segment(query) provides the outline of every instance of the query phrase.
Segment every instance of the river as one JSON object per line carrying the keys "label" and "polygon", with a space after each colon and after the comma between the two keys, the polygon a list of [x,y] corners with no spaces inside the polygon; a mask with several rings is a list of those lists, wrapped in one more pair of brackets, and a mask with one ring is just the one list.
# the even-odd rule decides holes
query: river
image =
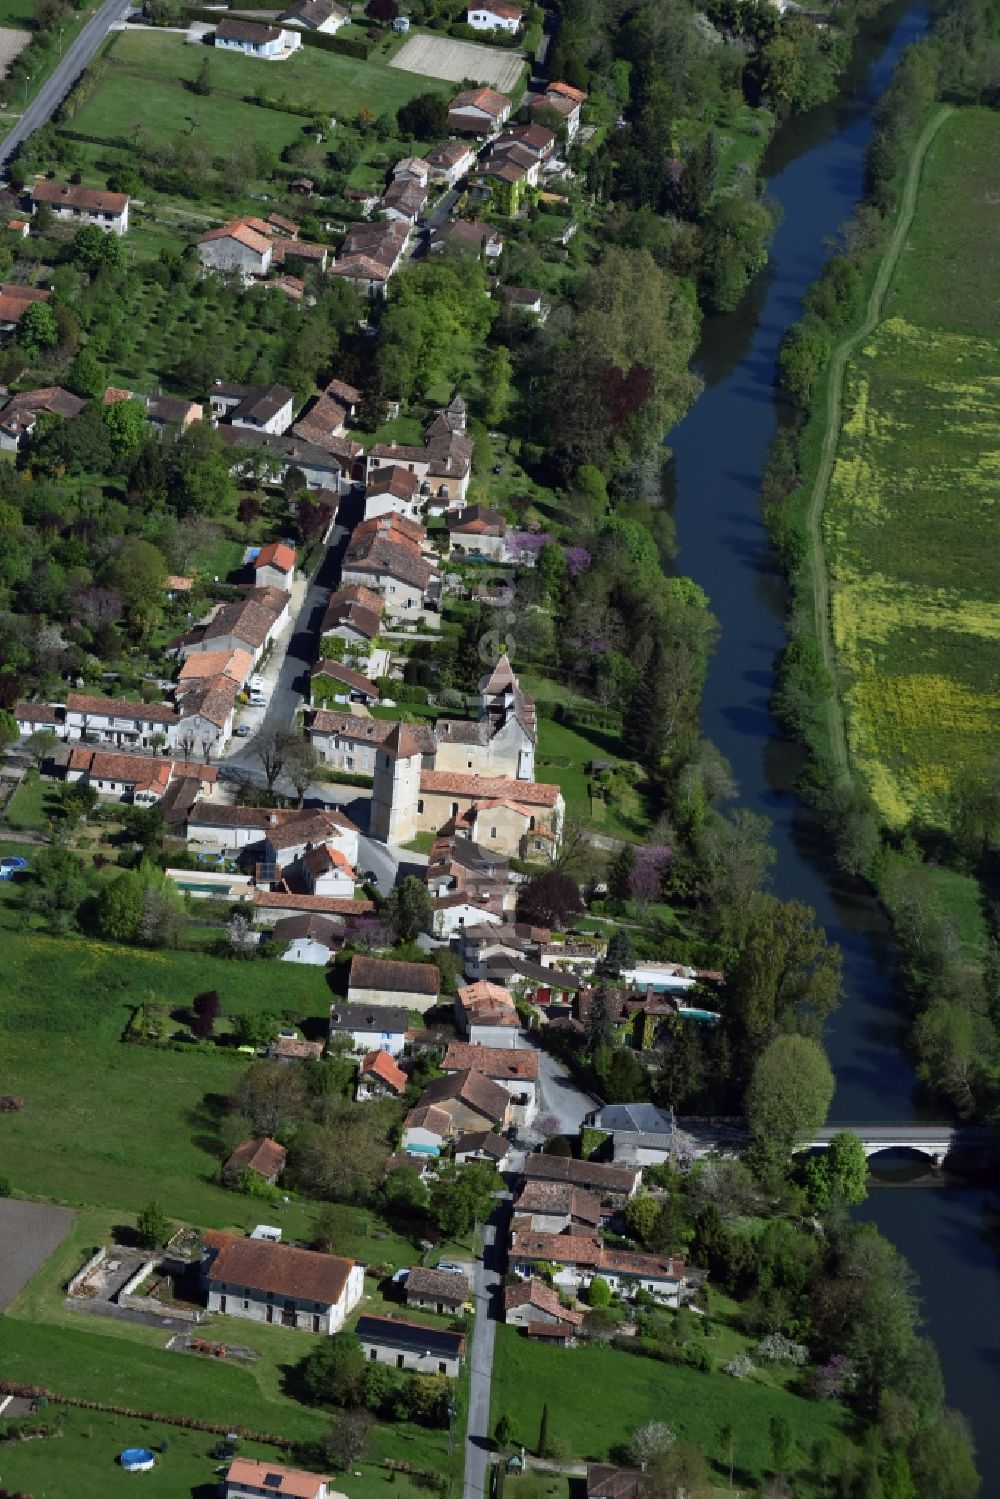
{"label": "river", "polygon": [[[668,435],[680,570],[704,586],[722,629],[704,693],[704,730],[728,758],[739,783],[741,803],[768,816],[777,857],[771,886],[778,896],[806,901],[844,953],[845,1002],[830,1022],[825,1040],[838,1083],[830,1120],[847,1124],[912,1119],[919,1109],[914,1072],[902,1051],[894,989],[894,946],[883,913],[868,892],[835,881],[818,852],[814,823],[792,790],[803,761],[800,749],[784,740],[768,709],[774,662],[784,643],[785,583],[760,520],[758,493],[766,452],[782,411],[773,385],[777,346],[831,250],[833,237],[863,193],[864,149],[873,129],[873,109],[902,50],[927,28],[927,7],[898,0],[865,25],[838,98],[782,127],[768,150],[762,171],[782,212],[768,265],[736,312],[706,319],[697,363],[706,388],[683,422]],[[972,1421],[985,1493],[1000,1492],[1000,1363],[994,1330],[1000,1325],[1000,1277],[990,1236],[992,1200],[984,1190],[949,1173],[927,1171],[909,1159],[883,1159],[862,1212],[899,1247],[920,1277],[927,1326],[941,1357],[949,1401]]]}

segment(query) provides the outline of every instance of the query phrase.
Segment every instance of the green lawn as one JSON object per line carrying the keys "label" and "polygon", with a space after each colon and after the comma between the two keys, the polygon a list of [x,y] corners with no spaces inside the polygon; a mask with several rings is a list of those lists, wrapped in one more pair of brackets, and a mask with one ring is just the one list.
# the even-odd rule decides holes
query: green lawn
{"label": "green lawn", "polygon": [[[133,1493],[138,1483],[147,1499],[202,1499],[217,1480],[217,1463],[209,1456],[218,1437],[179,1428],[56,1405],[44,1413],[47,1418],[58,1420],[58,1436],[2,1446],[2,1477],[8,1490],[21,1490],[42,1499],[72,1494],[77,1499],[96,1499]],[[168,1450],[158,1457],[157,1466],[139,1479],[126,1473],[117,1462],[118,1454],[127,1446],[158,1447],[165,1442]],[[279,1450],[250,1442],[240,1442],[240,1456],[287,1460]],[[0,1431],[7,1424],[0,1419]]]}
{"label": "green lawn", "polygon": [[[818,1437],[826,1435],[846,1441],[850,1420],[841,1406],[813,1403],[762,1381],[758,1375],[742,1381],[720,1372],[705,1374],[687,1367],[660,1363],[593,1343],[570,1350],[547,1347],[525,1338],[513,1327],[497,1328],[491,1424],[504,1412],[512,1418],[516,1439],[531,1450],[537,1438],[542,1402],[549,1404],[549,1439],[577,1459],[606,1462],[613,1447],[626,1442],[635,1428],[651,1420],[665,1420],[679,1436],[718,1461],[720,1454],[718,1430],[729,1423],[736,1433],[736,1460],[741,1473],[760,1479],[772,1462],[768,1427],[772,1415],[786,1416],[795,1435],[796,1466],[807,1466],[807,1455]],[[797,1496],[815,1492],[793,1474]]]}
{"label": "green lawn", "polygon": [[50,781],[41,781],[35,772],[29,771],[28,775],[15,792],[6,808],[5,821],[11,826],[34,830],[43,830],[52,818],[58,815],[59,803],[56,786]]}
{"label": "green lawn", "polygon": [[649,824],[648,815],[638,792],[631,788],[622,788],[610,802],[590,797],[585,766],[593,759],[620,760],[611,737],[596,730],[592,734],[540,717],[538,727],[538,748],[535,773],[537,781],[558,784],[564,796],[568,816],[598,827],[613,836],[635,839],[642,836]]}

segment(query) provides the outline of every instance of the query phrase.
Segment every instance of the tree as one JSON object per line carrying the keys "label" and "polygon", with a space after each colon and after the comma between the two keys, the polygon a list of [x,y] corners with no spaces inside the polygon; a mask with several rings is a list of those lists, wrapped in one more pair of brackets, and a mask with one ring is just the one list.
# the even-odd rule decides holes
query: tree
{"label": "tree", "polygon": [[392,926],[395,941],[400,944],[412,942],[420,933],[432,933],[434,912],[432,896],[425,882],[413,876],[407,876],[390,894],[386,902],[386,915]]}
{"label": "tree", "polygon": [[136,939],[143,914],[146,882],[139,870],[130,870],[122,873],[103,886],[97,900],[96,919],[98,930],[103,937],[111,940],[127,942]]}
{"label": "tree", "polygon": [[751,1132],[764,1151],[786,1156],[795,1143],[816,1132],[824,1124],[835,1086],[833,1075],[822,1047],[809,1037],[786,1035],[778,1037],[768,1045],[755,1064],[746,1096],[746,1111]]}
{"label": "tree", "polygon": [[95,225],[86,225],[77,230],[70,253],[74,263],[93,275],[103,267],[115,271],[122,271],[125,267],[124,251],[119,236],[104,231]]}
{"label": "tree", "polygon": [[51,757],[59,741],[57,735],[52,730],[35,730],[26,739],[25,746],[36,767],[40,769],[44,762]]}
{"label": "tree", "polygon": [[634,969],[637,962],[636,950],[630,932],[625,928],[616,928],[609,940],[605,955],[595,967],[600,977],[612,980],[618,980],[623,973]]}
{"label": "tree", "polygon": [[415,96],[397,110],[396,119],[401,137],[421,140],[433,140],[447,135],[448,100],[443,94],[436,92],[428,92]]}
{"label": "tree", "polygon": [[771,823],[765,818],[745,809],[739,809],[727,818],[717,817],[705,825],[698,839],[698,850],[704,894],[716,928],[722,936],[738,945],[744,936],[753,898],[765,884],[769,867],[774,863],[775,853],[769,841]]}
{"label": "tree", "polygon": [[385,24],[393,22],[399,16],[399,6],[396,0],[368,0],[365,9],[365,14],[370,20]]}
{"label": "tree", "polygon": [[332,1417],[324,1438],[324,1451],[333,1464],[344,1470],[351,1469],[364,1456],[374,1418],[367,1410],[359,1408],[337,1413]]}
{"label": "tree", "polygon": [[210,95],[212,76],[210,61],[207,56],[203,59],[196,77],[190,84],[191,92],[202,97]]}
{"label": "tree", "polygon": [[50,930],[63,931],[75,926],[77,912],[90,890],[81,860],[64,847],[54,846],[41,849],[33,860],[34,883],[26,886],[24,898],[27,907],[45,916]]}
{"label": "tree", "polygon": [[277,1060],[263,1060],[253,1064],[236,1085],[231,1100],[233,1108],[247,1117],[255,1134],[271,1137],[304,1115],[307,1104],[303,1082],[297,1069]]}
{"label": "tree", "polygon": [[118,459],[124,458],[138,450],[142,444],[146,430],[146,412],[141,402],[133,399],[114,402],[102,408],[102,415],[111,450]]}
{"label": "tree", "polygon": [[793,1435],[791,1426],[787,1418],[781,1415],[773,1415],[770,1420],[769,1431],[774,1469],[777,1474],[785,1475],[790,1463],[793,1446]]}
{"label": "tree", "polygon": [[815,911],[798,901],[781,901],[766,892],[753,898],[736,963],[730,972],[727,988],[739,1030],[750,1047],[757,1050],[776,1029],[793,1028],[818,1036],[824,1020],[839,1003],[841,988],[841,949],[828,943],[825,932],[815,925]]}
{"label": "tree", "polygon": [[659,1201],[648,1193],[641,1193],[631,1198],[626,1204],[624,1216],[626,1227],[630,1236],[644,1248],[648,1248],[652,1239],[659,1213]]}
{"label": "tree", "polygon": [[501,1413],[495,1424],[494,1431],[494,1439],[498,1448],[502,1451],[512,1447],[515,1443],[515,1430],[511,1417],[506,1413]]}
{"label": "tree", "polygon": [[709,1472],[703,1455],[696,1449],[684,1444],[677,1443],[660,1453],[647,1471],[646,1491],[650,1499],[710,1499],[712,1488]]}
{"label": "tree", "polygon": [[549,1456],[548,1443],[549,1410],[548,1403],[544,1401],[540,1418],[539,1433],[536,1451],[538,1457],[543,1458]]}
{"label": "tree", "polygon": [[214,516],[229,513],[235,498],[236,486],[232,471],[232,454],[215,428],[208,423],[191,423],[170,450],[166,466],[167,488],[171,505],[179,515],[187,516],[192,514]]}
{"label": "tree", "polygon": [[388,1173],[382,1185],[383,1200],[389,1210],[409,1216],[421,1216],[426,1213],[429,1203],[429,1193],[426,1185],[418,1174],[406,1166],[400,1166]]}
{"label": "tree", "polygon": [[782,341],[777,360],[779,382],[796,404],[803,407],[809,403],[817,380],[826,366],[829,356],[829,340],[821,325],[814,317],[808,316],[791,326]]}
{"label": "tree", "polygon": [[309,1403],[354,1409],[362,1405],[364,1400],[366,1365],[361,1347],[353,1333],[343,1331],[322,1340],[298,1367],[299,1383],[306,1399]]}
{"label": "tree", "polygon": [[289,755],[294,753],[299,739],[288,730],[277,729],[255,739],[255,752],[263,767],[268,792],[272,791]]}
{"label": "tree", "polygon": [[160,1248],[169,1240],[172,1226],[158,1203],[154,1200],[147,1204],[137,1215],[137,1234],[142,1245],[151,1248]]}
{"label": "tree", "polygon": [[150,631],[161,616],[165,582],[168,570],[164,555],[154,544],[139,537],[128,537],[109,564],[105,581],[119,591],[125,604],[130,624],[143,636]]}
{"label": "tree", "polygon": [[383,1175],[388,1153],[383,1130],[370,1105],[331,1100],[324,1103],[324,1124],[300,1126],[291,1154],[290,1164],[294,1180],[312,1196],[336,1200],[370,1200]]}
{"label": "tree", "polygon": [[492,425],[502,422],[506,416],[512,393],[512,379],[513,367],[509,350],[503,344],[487,351],[483,360],[483,416],[485,421]]}
{"label": "tree", "polygon": [[572,918],[582,913],[585,909],[577,882],[569,875],[552,870],[532,878],[520,888],[517,901],[517,916],[519,921],[557,929],[564,927]]}
{"label": "tree", "polygon": [[305,795],[315,776],[320,763],[320,758],[312,742],[304,737],[292,739],[287,748],[284,759],[284,770],[298,794],[300,807],[304,803]]}
{"label": "tree", "polygon": [[664,1422],[657,1420],[651,1420],[633,1431],[628,1444],[628,1456],[631,1463],[644,1470],[672,1447],[676,1442],[676,1434],[672,1428]]}
{"label": "tree", "polygon": [[226,927],[226,939],[229,949],[233,956],[239,959],[248,959],[257,952],[257,935],[249,919],[237,911],[231,917]]}
{"label": "tree", "polygon": [[810,1202],[816,1211],[823,1212],[833,1203],[857,1207],[867,1196],[868,1165],[860,1138],[852,1132],[844,1131],[836,1135],[822,1154],[809,1157],[803,1165],[803,1175]]}
{"label": "tree", "polygon": [[606,990],[602,984],[592,995],[586,1017],[586,1033],[588,1054],[593,1058],[599,1050],[612,1047],[614,1043],[614,1028]]}
{"label": "tree", "polygon": [[736,1454],[736,1438],[735,1429],[727,1423],[718,1430],[718,1442],[723,1462],[728,1470],[728,1486],[732,1491]]}
{"label": "tree", "polygon": [[59,330],[53,310],[46,302],[36,301],[28,304],[18,322],[16,333],[18,344],[33,358],[43,349],[54,347],[59,340]]}
{"label": "tree", "polygon": [[598,1310],[609,1308],[611,1301],[611,1290],[607,1281],[602,1276],[594,1276],[587,1290],[587,1298],[589,1306]]}
{"label": "tree", "polygon": [[213,990],[200,992],[193,1001],[194,1020],[192,1024],[192,1032],[200,1039],[208,1039],[212,1036],[215,1024],[220,1012],[220,1003],[218,991]]}
{"label": "tree", "polygon": [[486,1162],[473,1161],[463,1166],[457,1166],[452,1163],[443,1163],[430,1189],[430,1213],[438,1229],[448,1238],[457,1239],[465,1237],[477,1222],[484,1222],[492,1211],[496,1192],[502,1189],[502,1181],[493,1166]]}

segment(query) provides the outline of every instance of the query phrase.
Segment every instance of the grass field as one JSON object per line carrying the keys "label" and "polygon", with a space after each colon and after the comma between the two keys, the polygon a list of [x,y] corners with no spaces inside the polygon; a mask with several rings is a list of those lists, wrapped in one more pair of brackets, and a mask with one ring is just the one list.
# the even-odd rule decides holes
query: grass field
{"label": "grass field", "polygon": [[[324,116],[353,117],[363,106],[391,112],[428,87],[428,79],[370,60],[366,62],[303,47],[287,63],[255,66],[253,60],[186,43],[179,35],[143,31],[120,33],[109,52],[107,71],[92,95],[73,117],[72,127],[87,134],[132,139],[141,123],[145,141],[158,143],[191,134],[215,156],[249,141],[261,142],[277,152],[303,133],[303,117],[281,111],[282,102],[312,108]],[[210,94],[197,96],[188,88],[208,60]],[[260,90],[278,108],[264,108],[246,101]]]}
{"label": "grass field", "polygon": [[688,1367],[658,1363],[594,1343],[568,1351],[533,1343],[511,1326],[497,1329],[491,1417],[493,1424],[503,1412],[512,1419],[516,1440],[531,1449],[537,1439],[542,1403],[549,1398],[549,1440],[576,1459],[607,1461],[612,1448],[626,1443],[634,1429],[651,1420],[665,1420],[679,1436],[718,1461],[720,1428],[730,1424],[736,1435],[736,1462],[741,1481],[760,1479],[772,1462],[768,1426],[772,1415],[786,1416],[796,1439],[792,1476],[797,1496],[815,1492],[793,1469],[807,1467],[811,1446],[821,1435],[847,1439],[849,1418],[841,1406],[814,1403],[757,1379],[739,1380],[719,1372],[705,1374]]}
{"label": "grass field", "polygon": [[1000,718],[1000,576],[995,540],[1000,431],[1000,304],[989,293],[999,207],[990,201],[998,134],[995,116],[985,110],[958,110],[947,120],[930,150],[909,240],[886,305],[891,312],[849,366],[841,437],[824,517],[824,534],[831,579],[833,636],[846,679],[845,694],[851,755],[888,824],[901,827],[912,819],[946,824],[948,797],[961,770],[995,761]]}

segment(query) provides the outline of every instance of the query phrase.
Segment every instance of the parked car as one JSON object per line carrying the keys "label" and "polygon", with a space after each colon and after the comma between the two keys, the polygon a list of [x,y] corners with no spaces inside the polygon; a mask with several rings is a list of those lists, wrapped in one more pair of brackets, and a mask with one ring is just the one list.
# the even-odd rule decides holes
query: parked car
{"label": "parked car", "polygon": [[378,885],[379,879],[377,872],[370,870],[366,870],[362,876],[362,882]]}
{"label": "parked car", "polygon": [[235,737],[242,738],[250,737],[251,732],[251,727],[246,724],[241,724],[234,730]]}

